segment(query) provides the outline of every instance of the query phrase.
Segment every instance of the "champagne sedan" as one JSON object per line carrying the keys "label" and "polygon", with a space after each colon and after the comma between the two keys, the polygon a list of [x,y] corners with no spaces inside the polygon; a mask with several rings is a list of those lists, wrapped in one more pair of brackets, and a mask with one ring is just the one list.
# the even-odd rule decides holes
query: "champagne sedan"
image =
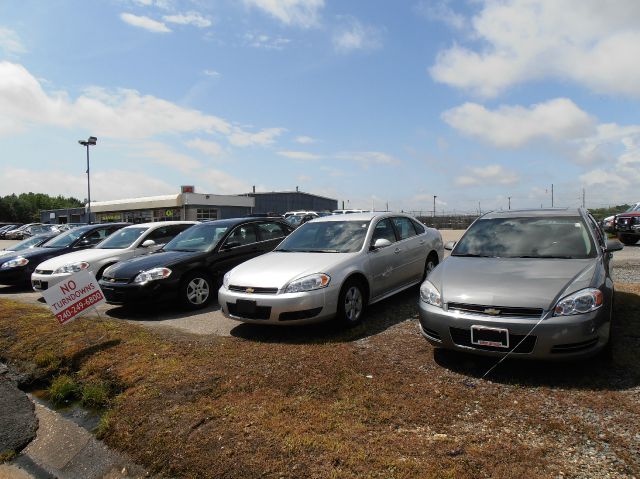
{"label": "champagne sedan", "polygon": [[333,215],[312,220],[299,227],[272,252],[248,261],[236,267],[226,274],[218,294],[219,303],[225,316],[239,321],[266,324],[293,324],[320,321],[336,317],[347,325],[354,325],[361,321],[365,307],[419,283],[443,259],[443,246],[440,232],[425,226],[411,216],[391,213],[355,213],[348,215]]}

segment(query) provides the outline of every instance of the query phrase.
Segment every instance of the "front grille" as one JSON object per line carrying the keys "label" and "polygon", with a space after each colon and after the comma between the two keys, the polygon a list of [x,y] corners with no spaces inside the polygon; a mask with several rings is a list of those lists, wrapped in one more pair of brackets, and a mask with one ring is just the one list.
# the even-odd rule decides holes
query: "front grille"
{"label": "front grille", "polygon": [[36,268],[35,273],[45,275],[49,275],[53,274],[53,270],[45,270],[37,269]]}
{"label": "front grille", "polygon": [[450,302],[448,305],[448,311],[459,311],[463,313],[476,314],[488,317],[494,317],[498,318],[503,317],[521,317],[540,318],[543,313],[543,308],[537,308],[510,307],[500,306],[492,306],[468,304]]}
{"label": "front grille", "polygon": [[228,289],[231,291],[244,293],[257,294],[277,294],[278,288],[253,287],[248,286],[230,285]]}
{"label": "front grille", "polygon": [[33,284],[34,287],[39,290],[47,290],[48,288],[48,282],[46,281],[40,281],[39,283],[35,284]]}
{"label": "front grille", "polygon": [[592,348],[594,346],[599,342],[597,336],[596,338],[583,342],[566,344],[553,346],[551,349],[551,353],[555,354],[572,353]]}
{"label": "front grille", "polygon": [[287,321],[307,319],[311,318],[318,315],[322,311],[322,307],[317,308],[299,311],[289,312],[285,312],[280,314],[279,319],[281,321]]}
{"label": "front grille", "polygon": [[235,303],[231,303],[227,302],[227,307],[230,314],[240,318],[260,320],[269,320],[271,313],[271,307],[261,306],[256,306],[255,312],[251,313],[247,313],[237,314],[237,306]]}
{"label": "front grille", "polygon": [[519,344],[525,337],[525,335],[509,334],[509,348],[504,348],[489,346],[484,346],[473,344],[471,342],[471,333],[470,329],[455,328],[451,327],[450,332],[452,340],[456,345],[474,348],[479,350],[503,352],[511,352],[523,354],[527,354],[532,352],[536,342],[536,336],[529,336],[520,344]]}
{"label": "front grille", "polygon": [[107,283],[120,283],[125,284],[129,283],[129,278],[120,278],[106,277],[103,275],[101,279],[103,281]]}

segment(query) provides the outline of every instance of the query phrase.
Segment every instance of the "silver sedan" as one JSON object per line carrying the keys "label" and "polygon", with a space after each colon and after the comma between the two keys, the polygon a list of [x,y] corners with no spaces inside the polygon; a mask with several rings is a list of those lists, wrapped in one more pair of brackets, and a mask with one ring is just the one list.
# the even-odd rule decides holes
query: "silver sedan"
{"label": "silver sedan", "polygon": [[592,216],[583,209],[547,209],[489,213],[474,222],[454,248],[450,257],[435,269],[421,287],[419,304],[421,333],[434,346],[486,355],[513,355],[526,358],[565,359],[591,355],[611,346],[610,337],[614,290],[609,268],[611,253],[623,247],[618,241],[608,241]]}
{"label": "silver sedan", "polygon": [[428,228],[411,216],[391,213],[360,213],[358,214],[329,216],[316,219],[304,224],[289,236],[272,252],[250,260],[234,268],[226,274],[218,294],[219,303],[225,316],[240,321],[264,324],[291,324],[322,321],[336,316],[347,325],[354,325],[361,321],[365,307],[419,283],[443,259],[443,246],[440,232]]}

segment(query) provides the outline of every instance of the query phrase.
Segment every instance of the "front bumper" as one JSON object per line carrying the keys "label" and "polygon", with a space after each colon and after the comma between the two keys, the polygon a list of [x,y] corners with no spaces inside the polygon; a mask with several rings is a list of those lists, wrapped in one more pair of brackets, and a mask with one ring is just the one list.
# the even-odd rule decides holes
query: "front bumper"
{"label": "front bumper", "polygon": [[[419,300],[419,324],[422,335],[434,346],[488,356],[503,356],[509,352],[515,357],[535,359],[577,359],[594,355],[606,345],[609,339],[610,324],[609,309],[606,305],[591,313],[560,317],[550,317],[541,321],[532,333],[531,330],[541,318],[498,318],[481,315],[450,312]],[[478,326],[507,329],[509,333],[509,348],[504,348],[471,344],[471,326]]]}
{"label": "front bumper", "polygon": [[57,274],[44,274],[35,272],[31,274],[31,283],[33,290],[38,292],[47,290],[54,285],[58,283],[71,276],[71,273]]}
{"label": "front bumper", "polygon": [[[339,293],[330,287],[307,292],[272,294],[253,294],[231,291],[222,286],[218,292],[218,301],[224,315],[228,318],[244,322],[260,324],[271,324],[286,325],[318,322],[332,318],[336,315],[337,298]],[[238,307],[238,300],[251,302],[255,305],[255,309],[249,310]]]}
{"label": "front bumper", "polygon": [[31,273],[32,272],[28,264],[23,266],[14,268],[0,269],[0,284],[5,285],[20,286],[29,284]]}
{"label": "front bumper", "polygon": [[158,303],[177,299],[179,287],[179,282],[151,281],[143,284],[133,283],[111,283],[100,279],[99,284],[105,297],[107,303],[115,305],[128,305]]}

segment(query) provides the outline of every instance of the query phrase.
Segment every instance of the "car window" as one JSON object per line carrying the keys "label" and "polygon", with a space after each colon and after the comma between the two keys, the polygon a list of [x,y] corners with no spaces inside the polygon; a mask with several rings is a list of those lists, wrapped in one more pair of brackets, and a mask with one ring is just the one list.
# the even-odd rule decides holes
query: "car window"
{"label": "car window", "polygon": [[264,241],[280,238],[287,236],[283,226],[277,223],[273,222],[268,223],[259,223],[258,228],[261,240]]}
{"label": "car window", "polygon": [[372,245],[376,240],[381,238],[386,239],[393,243],[396,239],[395,233],[390,219],[386,218],[378,222],[375,227],[372,238]]}
{"label": "car window", "polygon": [[416,231],[413,224],[409,218],[401,217],[393,217],[392,220],[401,240],[409,238],[416,235]]}
{"label": "car window", "polygon": [[202,252],[211,250],[215,247],[224,235],[229,226],[209,223],[202,223],[204,224],[194,225],[184,231],[180,234],[176,236],[162,248],[166,251],[185,251],[194,252],[198,251]]}
{"label": "car window", "polygon": [[356,252],[362,249],[370,221],[325,221],[305,223],[289,235],[280,245],[276,251],[293,252],[351,253]]}
{"label": "car window", "polygon": [[225,242],[225,245],[229,245],[242,246],[258,242],[257,239],[255,228],[253,224],[249,224],[247,225],[241,225],[236,227],[230,234]]}
{"label": "car window", "polygon": [[105,240],[98,244],[97,247],[103,249],[120,249],[127,248],[133,244],[148,228],[144,227],[130,227],[121,229],[108,236]]}
{"label": "car window", "polygon": [[114,228],[110,227],[100,228],[92,231],[86,235],[84,239],[88,240],[89,244],[97,244],[111,234],[114,230]]}
{"label": "car window", "polygon": [[595,247],[586,226],[581,217],[570,217],[517,217],[482,219],[477,221],[471,226],[452,252],[452,256],[514,257],[535,258],[586,258],[595,256]]}
{"label": "car window", "polygon": [[156,244],[161,245],[168,243],[172,239],[178,234],[193,225],[187,224],[185,225],[169,225],[158,228],[150,233],[144,240],[153,240]]}
{"label": "car window", "polygon": [[589,214],[588,217],[592,228],[596,236],[596,238],[598,242],[602,247],[606,247],[606,242],[601,228],[593,217]]}
{"label": "car window", "polygon": [[423,234],[425,231],[425,226],[417,221],[413,220],[411,220],[414,227],[418,235]]}

